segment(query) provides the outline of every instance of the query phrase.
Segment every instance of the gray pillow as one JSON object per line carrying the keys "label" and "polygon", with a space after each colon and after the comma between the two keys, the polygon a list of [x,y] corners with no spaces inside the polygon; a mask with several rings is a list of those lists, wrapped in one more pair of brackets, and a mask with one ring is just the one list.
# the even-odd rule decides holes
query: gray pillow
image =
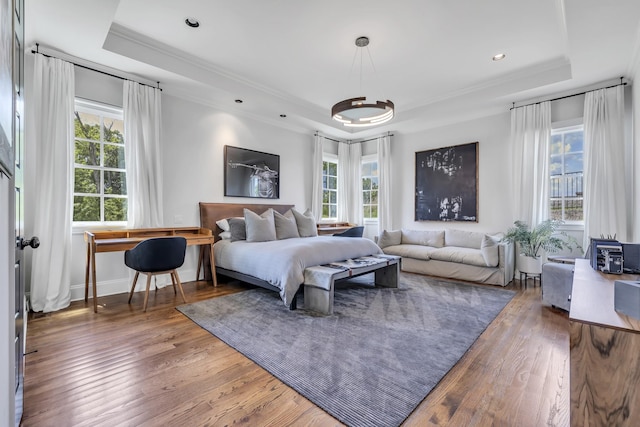
{"label": "gray pillow", "polygon": [[228,222],[231,235],[231,241],[246,240],[246,226],[244,218],[228,218]]}
{"label": "gray pillow", "polygon": [[247,242],[260,242],[276,240],[276,234],[273,211],[271,208],[266,211],[262,214],[258,215],[250,210],[245,208],[244,210],[244,214],[246,225],[246,238]]}
{"label": "gray pillow", "polygon": [[313,237],[317,236],[317,228],[314,216],[313,216],[309,210],[308,210],[303,214],[294,209],[291,209],[295,219],[297,226],[298,232],[300,237]]}
{"label": "gray pillow", "polygon": [[275,223],[276,238],[279,240],[282,239],[295,238],[300,237],[298,230],[296,221],[294,216],[290,209],[283,215],[276,211],[273,212]]}
{"label": "gray pillow", "polygon": [[402,241],[402,231],[400,230],[391,231],[383,230],[378,240],[378,247],[383,248],[390,246],[400,245]]}

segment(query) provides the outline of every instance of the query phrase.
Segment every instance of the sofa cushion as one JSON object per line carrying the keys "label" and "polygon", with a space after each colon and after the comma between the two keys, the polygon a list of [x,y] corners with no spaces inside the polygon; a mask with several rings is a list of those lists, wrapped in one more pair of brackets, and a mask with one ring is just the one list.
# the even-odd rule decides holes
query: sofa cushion
{"label": "sofa cushion", "polygon": [[445,234],[444,230],[413,230],[401,229],[402,236],[401,243],[404,244],[420,245],[440,248],[444,246],[445,240]]}
{"label": "sofa cushion", "polygon": [[404,258],[411,258],[421,260],[430,260],[430,254],[440,249],[429,246],[408,244],[402,244],[400,245],[394,245],[385,247],[383,251],[385,254],[394,255],[400,256]]}
{"label": "sofa cushion", "polygon": [[430,258],[436,260],[452,262],[478,266],[486,267],[486,264],[480,249],[476,249],[461,247],[448,246],[441,248],[439,248],[429,254]]}
{"label": "sofa cushion", "polygon": [[481,253],[485,261],[486,266],[493,267],[498,266],[499,262],[499,250],[498,246],[500,241],[499,237],[488,235],[484,235],[481,245]]}
{"label": "sofa cushion", "polygon": [[379,237],[377,244],[380,248],[384,248],[388,246],[399,245],[402,241],[402,234],[401,230],[390,231],[384,230]]}
{"label": "sofa cushion", "polygon": [[451,229],[445,229],[445,246],[465,247],[466,248],[480,249],[484,233],[470,231]]}

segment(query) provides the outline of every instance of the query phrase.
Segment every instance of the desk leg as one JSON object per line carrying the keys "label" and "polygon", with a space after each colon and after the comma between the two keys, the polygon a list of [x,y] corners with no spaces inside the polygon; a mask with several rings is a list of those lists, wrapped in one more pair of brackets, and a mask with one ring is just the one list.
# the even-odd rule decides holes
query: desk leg
{"label": "desk leg", "polygon": [[96,250],[92,250],[91,253],[92,278],[93,303],[94,309],[94,313],[97,313],[97,288],[96,281],[97,283],[96,272],[95,251]]}
{"label": "desk leg", "polygon": [[210,247],[210,261],[211,273],[214,287],[217,287],[217,281],[215,265],[214,258],[213,244],[211,244]]}
{"label": "desk leg", "polygon": [[204,254],[205,250],[204,245],[199,245],[199,255],[198,264],[197,268],[196,281],[200,281],[200,273],[201,269],[204,265]]}
{"label": "desk leg", "polygon": [[84,299],[86,303],[88,301],[89,281],[90,272],[91,260],[91,244],[87,242],[86,268],[85,271],[85,294]]}

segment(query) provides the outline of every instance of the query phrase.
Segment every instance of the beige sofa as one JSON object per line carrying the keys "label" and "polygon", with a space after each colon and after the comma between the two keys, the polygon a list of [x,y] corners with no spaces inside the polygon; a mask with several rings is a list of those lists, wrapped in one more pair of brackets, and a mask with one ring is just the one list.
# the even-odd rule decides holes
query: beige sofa
{"label": "beige sofa", "polygon": [[378,237],[378,244],[385,253],[402,257],[402,270],[409,272],[483,283],[505,286],[511,282],[514,276],[515,265],[514,244],[501,242],[501,234],[492,235],[478,232],[451,229],[439,230],[403,230],[385,231]]}

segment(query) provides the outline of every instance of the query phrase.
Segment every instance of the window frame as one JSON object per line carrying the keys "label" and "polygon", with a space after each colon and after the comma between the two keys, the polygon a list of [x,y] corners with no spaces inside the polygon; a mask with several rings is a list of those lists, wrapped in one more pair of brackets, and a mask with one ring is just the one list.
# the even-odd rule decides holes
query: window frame
{"label": "window frame", "polygon": [[[584,230],[585,221],[584,220],[584,190],[581,198],[563,196],[559,199],[562,200],[562,217],[563,223],[558,229],[570,231],[573,230]],[[560,122],[554,122],[549,137],[549,153],[547,161],[551,164],[551,148],[553,135],[564,134],[578,130],[582,131],[583,135],[582,157],[583,163],[582,168],[583,190],[584,188],[584,125],[582,119],[569,120]],[[583,206],[583,220],[565,220],[565,202],[569,199],[582,200]],[[548,215],[551,219],[551,209],[552,193],[551,195],[552,179],[551,171],[550,169],[548,175],[549,183],[548,206]],[[562,156],[562,163],[564,168],[565,153],[563,151]],[[565,176],[564,170],[560,176]],[[555,196],[553,200],[559,200]]]}
{"label": "window frame", "polygon": [[[76,97],[74,100],[74,115],[73,119],[75,124],[75,112],[79,112],[96,115],[100,116],[101,123],[100,130],[100,141],[86,140],[94,143],[98,143],[100,147],[100,165],[96,166],[80,164],[76,163],[75,158],[76,140],[83,140],[83,138],[77,138],[74,131],[71,141],[72,157],[72,168],[71,196],[72,228],[76,230],[90,228],[125,228],[128,223],[129,210],[127,207],[127,219],[122,221],[108,221],[104,220],[105,208],[105,198],[117,198],[126,199],[128,208],[128,201],[130,196],[128,188],[125,195],[115,194],[105,194],[105,179],[104,172],[116,172],[123,173],[126,181],[126,159],[124,159],[125,164],[125,168],[104,167],[104,161],[105,145],[110,146],[124,147],[126,143],[126,137],[123,130],[123,144],[115,143],[105,140],[103,119],[108,118],[122,121],[124,126],[124,115],[123,108],[102,103],[98,101],[89,100]],[[73,218],[74,212],[74,201],[76,196],[98,197],[100,200],[100,221],[77,221]],[[97,193],[84,193],[75,191],[75,171],[77,169],[100,170],[100,191]]]}
{"label": "window frame", "polygon": [[[365,206],[375,206],[371,203],[366,204],[364,201],[365,200],[364,195],[365,191],[373,191],[371,190],[365,190],[363,186],[365,177],[371,177],[375,176],[378,180],[378,187],[376,191],[378,192],[378,202],[374,204],[376,205],[378,214],[379,214],[379,165],[378,158],[377,154],[372,154],[361,157],[361,161],[361,189],[363,197],[363,220],[365,224],[377,224],[379,220],[379,217],[373,218],[369,218],[365,217]],[[376,175],[367,175],[365,176],[362,172],[362,170],[367,163],[375,163],[378,174]]]}
{"label": "window frame", "polygon": [[[326,222],[337,221],[338,203],[338,156],[333,154],[327,153],[323,153],[323,157],[322,180],[322,188],[323,200],[321,206],[321,221]],[[333,175],[329,175],[325,174],[324,163],[331,163],[336,165],[336,176],[335,174],[336,188],[334,189],[325,187],[325,177],[333,177]],[[336,203],[324,203],[324,195],[325,191],[331,191],[335,192],[336,199]],[[336,217],[324,217],[324,210],[325,206],[335,206],[336,213]]]}

